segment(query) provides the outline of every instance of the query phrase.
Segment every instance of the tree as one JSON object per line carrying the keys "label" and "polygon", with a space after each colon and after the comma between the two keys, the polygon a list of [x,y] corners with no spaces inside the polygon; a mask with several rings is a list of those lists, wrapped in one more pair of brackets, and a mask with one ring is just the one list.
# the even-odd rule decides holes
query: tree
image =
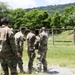
{"label": "tree", "polygon": [[25,20],[26,27],[31,28],[36,28],[36,21],[38,13],[38,10],[34,9],[32,10],[31,10],[25,14],[27,15],[24,16],[24,22]]}
{"label": "tree", "polygon": [[42,17],[43,15],[43,19],[42,22],[43,26],[47,28],[51,28],[50,23],[51,25],[51,17],[47,12],[43,12]]}
{"label": "tree", "polygon": [[31,28],[37,28],[37,29],[42,27],[43,26],[47,28],[51,27],[50,26],[51,19],[50,15],[46,12],[44,11],[40,11],[36,9],[32,9],[34,10],[31,10],[28,12],[27,13],[25,16],[26,27]]}
{"label": "tree", "polygon": [[58,11],[56,11],[53,16],[51,26],[52,24],[52,28],[61,28],[61,23],[60,25],[61,20],[60,22],[61,16]]}
{"label": "tree", "polygon": [[65,21],[66,27],[69,28],[74,28],[75,26],[75,11],[73,14],[68,16],[68,17]]}
{"label": "tree", "polygon": [[60,22],[61,29],[62,28],[66,28],[65,22],[66,16],[65,15],[61,15]]}
{"label": "tree", "polygon": [[7,15],[9,11],[8,5],[6,3],[2,2],[0,2],[0,18],[5,17],[7,17]]}
{"label": "tree", "polygon": [[26,11],[24,9],[20,8],[18,9],[16,9],[12,11],[13,20],[14,20],[13,24],[13,28],[18,28],[22,26],[22,25],[25,26],[24,17],[26,13]]}
{"label": "tree", "polygon": [[73,14],[75,11],[75,7],[73,6],[69,6],[71,7],[66,7],[64,10],[63,17],[64,15],[64,20],[63,24],[64,22],[64,27],[67,28],[67,26],[70,27],[74,26],[73,25],[73,21],[74,15]]}
{"label": "tree", "polygon": [[72,14],[73,14],[74,10],[75,12],[75,7],[73,6],[68,7],[64,8],[64,15],[67,17]]}

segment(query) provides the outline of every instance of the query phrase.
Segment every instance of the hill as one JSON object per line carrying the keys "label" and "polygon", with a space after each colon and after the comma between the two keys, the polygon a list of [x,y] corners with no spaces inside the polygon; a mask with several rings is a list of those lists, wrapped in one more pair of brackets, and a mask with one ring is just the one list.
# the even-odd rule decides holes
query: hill
{"label": "hill", "polygon": [[33,10],[31,9],[36,9],[44,11],[46,11],[52,15],[52,13],[53,15],[55,11],[60,11],[58,12],[62,14],[64,12],[64,8],[72,6],[75,6],[75,3],[68,3],[70,4],[65,4],[55,5],[51,5],[39,7],[30,9],[31,8],[27,9],[26,10],[26,11]]}

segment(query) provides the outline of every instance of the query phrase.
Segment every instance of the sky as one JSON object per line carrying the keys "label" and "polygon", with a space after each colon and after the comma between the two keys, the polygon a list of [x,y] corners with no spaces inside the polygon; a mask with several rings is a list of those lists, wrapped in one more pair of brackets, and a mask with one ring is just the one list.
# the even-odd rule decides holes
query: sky
{"label": "sky", "polygon": [[24,9],[38,7],[43,6],[54,5],[63,4],[74,3],[75,1],[75,0],[0,0],[0,2],[4,2],[8,4],[10,8],[14,9],[19,8],[23,8]]}

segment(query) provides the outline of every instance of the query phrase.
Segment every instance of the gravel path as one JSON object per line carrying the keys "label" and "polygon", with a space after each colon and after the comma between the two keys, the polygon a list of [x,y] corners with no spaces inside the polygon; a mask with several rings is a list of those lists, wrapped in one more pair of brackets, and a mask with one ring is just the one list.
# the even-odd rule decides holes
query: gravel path
{"label": "gravel path", "polygon": [[49,73],[47,74],[54,75],[75,75],[75,69],[72,69],[64,67],[65,68],[57,66],[51,66],[53,67],[48,67]]}
{"label": "gravel path", "polygon": [[[63,67],[57,66],[50,66],[48,67],[48,71],[47,75],[75,75],[75,67],[74,69],[70,68]],[[24,66],[25,71],[28,69],[26,68],[28,67]]]}

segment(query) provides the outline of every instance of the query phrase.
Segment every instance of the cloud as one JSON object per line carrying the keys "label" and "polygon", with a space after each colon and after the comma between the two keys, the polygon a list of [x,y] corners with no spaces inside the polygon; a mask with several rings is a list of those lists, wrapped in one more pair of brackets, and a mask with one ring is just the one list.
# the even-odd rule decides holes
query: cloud
{"label": "cloud", "polygon": [[10,7],[14,9],[17,8],[28,8],[37,7],[35,0],[0,0],[2,2],[6,2]]}
{"label": "cloud", "polygon": [[75,0],[45,0],[48,4],[52,5],[63,4],[74,3],[75,1]]}

